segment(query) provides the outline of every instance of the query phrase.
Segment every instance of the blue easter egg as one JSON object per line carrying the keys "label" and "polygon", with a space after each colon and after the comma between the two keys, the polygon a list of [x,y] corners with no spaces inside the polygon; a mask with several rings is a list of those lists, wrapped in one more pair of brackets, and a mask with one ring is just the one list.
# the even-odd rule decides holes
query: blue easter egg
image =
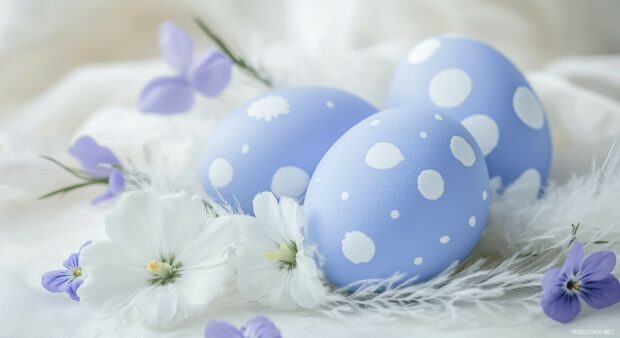
{"label": "blue easter egg", "polygon": [[417,103],[429,105],[461,122],[475,138],[486,158],[493,190],[500,191],[505,187],[527,200],[535,199],[547,179],[551,158],[551,136],[543,107],[535,93],[520,71],[504,56],[496,50],[480,41],[456,36],[442,36],[425,40],[416,45],[398,67],[392,78],[387,101],[388,107]]}
{"label": "blue easter egg", "polygon": [[489,179],[483,155],[470,133],[456,121],[423,105],[392,108],[370,116],[349,130],[331,147],[317,166],[308,189],[304,206],[305,236],[308,244],[316,247],[326,278],[338,287],[366,279],[384,279],[398,273],[404,275],[405,279],[427,280],[442,272],[452,264],[467,257],[481,237],[487,219],[489,204]]}
{"label": "blue easter egg", "polygon": [[218,126],[209,139],[205,150],[200,173],[203,188],[207,194],[232,206],[240,206],[243,211],[252,212],[252,200],[257,193],[264,191],[271,191],[278,196],[287,196],[300,199],[304,196],[310,177],[320,159],[333,143],[352,126],[378,110],[364,100],[350,93],[336,89],[320,87],[292,87],[271,92],[248,103],[228,115]]}

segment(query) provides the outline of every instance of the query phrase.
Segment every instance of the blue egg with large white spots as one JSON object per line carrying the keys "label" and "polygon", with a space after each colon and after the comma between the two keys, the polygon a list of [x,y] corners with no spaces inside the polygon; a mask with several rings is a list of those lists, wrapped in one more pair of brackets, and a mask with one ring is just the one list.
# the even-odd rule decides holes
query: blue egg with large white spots
{"label": "blue egg with large white spots", "polygon": [[324,276],[339,288],[362,280],[387,278],[397,274],[421,282],[434,277],[456,262],[467,257],[481,237],[487,218],[490,198],[488,171],[482,152],[469,132],[460,124],[447,116],[422,105],[391,108],[373,115],[354,126],[331,147],[317,166],[307,191],[304,208],[305,226],[305,237],[308,244],[315,246],[323,266]]}
{"label": "blue egg with large white spots", "polygon": [[252,200],[257,193],[264,191],[271,191],[278,196],[288,196],[302,200],[311,176],[320,159],[333,143],[352,126],[368,116],[375,113],[377,109],[364,100],[348,92],[336,89],[321,87],[292,87],[274,91],[251,101],[229,114],[217,127],[208,140],[202,161],[200,174],[203,187],[207,194],[232,206],[240,206],[243,212],[252,212]]}
{"label": "blue egg with large white spots", "polygon": [[544,110],[537,96],[523,75],[508,59],[495,49],[479,41],[455,36],[441,36],[425,40],[416,45],[398,67],[393,76],[388,95],[387,107],[416,103],[429,105],[462,123],[474,137],[486,158],[493,190],[500,191],[507,187],[506,193],[511,190],[514,196],[528,200],[535,199],[546,182],[551,160],[551,137]]}

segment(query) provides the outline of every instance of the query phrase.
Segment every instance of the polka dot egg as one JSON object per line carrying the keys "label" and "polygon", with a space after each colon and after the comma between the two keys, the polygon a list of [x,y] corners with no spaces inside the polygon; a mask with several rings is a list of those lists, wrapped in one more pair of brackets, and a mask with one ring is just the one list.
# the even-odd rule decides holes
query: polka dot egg
{"label": "polka dot egg", "polygon": [[311,176],[318,162],[331,145],[353,125],[377,111],[372,105],[348,92],[335,89],[319,87],[293,87],[275,91],[253,100],[230,114],[220,123],[209,139],[202,159],[201,180],[205,191],[212,197],[234,206],[238,205],[246,212],[251,212],[252,200],[257,193],[264,191],[271,191],[278,196],[286,196],[301,199],[304,195]]}
{"label": "polka dot egg", "polygon": [[416,45],[397,69],[393,77],[386,104],[390,107],[414,103],[427,104],[457,120],[473,135],[486,158],[493,189],[498,192],[505,187],[519,197],[528,200],[536,198],[548,175],[551,157],[551,138],[543,107],[533,90],[519,70],[505,57],[496,50],[479,41],[455,36],[442,36],[425,40]]}
{"label": "polka dot egg", "polygon": [[486,197],[489,187],[489,179],[483,155],[470,133],[458,122],[425,106],[419,105],[393,108],[372,115],[352,128],[333,145],[317,166],[307,193],[304,208],[306,241],[317,248],[319,256],[324,260],[323,270],[326,278],[337,286],[345,286],[361,280],[389,277],[397,273],[404,274],[406,279],[427,280],[442,272],[452,264],[467,257],[480,238],[487,218],[489,201]]}

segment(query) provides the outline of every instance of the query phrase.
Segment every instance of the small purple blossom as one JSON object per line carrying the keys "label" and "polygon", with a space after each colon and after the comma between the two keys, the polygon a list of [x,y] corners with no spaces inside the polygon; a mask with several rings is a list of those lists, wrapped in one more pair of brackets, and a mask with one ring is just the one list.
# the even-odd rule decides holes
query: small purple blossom
{"label": "small purple blossom", "polygon": [[541,304],[546,315],[555,320],[564,323],[572,321],[580,312],[580,299],[594,309],[601,309],[615,304],[620,301],[620,284],[618,280],[612,273],[616,263],[616,255],[610,251],[603,251],[593,252],[584,259],[584,252],[581,243],[575,242],[570,249],[564,265],[560,268],[553,268],[544,275],[542,281],[543,292]]}
{"label": "small purple blossom", "polygon": [[160,27],[159,37],[160,51],[162,56],[169,66],[175,70],[177,74],[172,76],[165,76],[157,78],[148,83],[140,94],[139,103],[139,109],[143,112],[165,114],[170,114],[184,112],[192,108],[194,100],[194,90],[209,98],[219,95],[226,87],[230,81],[232,64],[229,58],[218,50],[212,49],[194,63],[193,52],[193,41],[187,33],[173,23],[165,22]]}
{"label": "small purple blossom", "polygon": [[78,252],[71,254],[63,263],[64,269],[58,270],[54,270],[47,272],[42,275],[41,284],[47,290],[55,293],[66,292],[74,301],[79,302],[79,298],[77,294],[77,290],[83,284],[82,271],[79,262],[81,250],[92,242],[88,241],[81,246]]}
{"label": "small purple blossom", "polygon": [[122,172],[119,170],[120,162],[110,149],[97,144],[93,138],[89,136],[81,136],[69,149],[69,153],[80,161],[82,168],[90,175],[96,178],[107,178],[108,190],[101,195],[95,198],[91,203],[95,204],[104,200],[112,198],[124,191],[126,182]]}
{"label": "small purple blossom", "polygon": [[281,338],[281,333],[271,320],[263,316],[257,316],[248,321],[245,326],[238,329],[226,322],[222,321],[212,321],[208,322],[204,332],[204,337],[207,338]]}

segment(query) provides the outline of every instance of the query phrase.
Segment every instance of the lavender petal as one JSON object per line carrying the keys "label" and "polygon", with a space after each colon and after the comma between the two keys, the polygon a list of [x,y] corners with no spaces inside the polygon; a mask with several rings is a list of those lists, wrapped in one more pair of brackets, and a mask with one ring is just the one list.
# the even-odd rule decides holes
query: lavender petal
{"label": "lavender petal", "polygon": [[561,276],[560,269],[558,268],[553,268],[549,270],[544,274],[544,275],[541,282],[543,289],[544,290],[552,290],[561,286],[563,282],[560,278]]}
{"label": "lavender petal", "polygon": [[139,107],[140,111],[148,113],[167,114],[181,113],[189,110],[193,104],[193,93],[188,83],[183,78],[177,77],[161,77],[155,79],[148,83],[140,94],[139,103]]}
{"label": "lavender petal", "polygon": [[89,136],[81,136],[69,149],[69,153],[80,161],[82,167],[93,176],[98,177],[107,177],[111,170],[110,166],[114,164],[121,164],[118,159],[109,148],[103,147],[97,144],[93,138]]}
{"label": "lavender petal", "polygon": [[66,288],[66,292],[70,297],[73,301],[79,302],[80,300],[79,296],[77,295],[77,291],[80,286],[82,285],[83,281],[81,278],[75,278],[77,279],[73,279],[68,283],[68,287]]}
{"label": "lavender petal", "polygon": [[94,199],[91,203],[96,204],[101,202],[105,200],[113,198],[124,191],[125,187],[125,181],[124,177],[120,171],[116,170],[112,170],[109,177],[108,182],[108,190],[99,196]]}
{"label": "lavender petal", "polygon": [[78,253],[81,254],[82,250],[86,247],[92,243],[92,241],[88,240],[90,241],[87,241],[81,245],[81,246]]}
{"label": "lavender petal", "polygon": [[272,321],[267,318],[263,316],[257,316],[248,321],[248,323],[241,329],[245,337],[258,338],[281,338],[281,334],[279,330]]}
{"label": "lavender petal", "polygon": [[562,268],[561,267],[561,272],[568,276],[576,276],[580,269],[581,264],[583,260],[584,254],[583,246],[578,242],[575,241],[571,247],[565,262]]}
{"label": "lavender petal", "polygon": [[170,22],[165,22],[160,26],[159,35],[159,40],[160,52],[165,61],[174,69],[182,75],[186,73],[192,63],[193,55],[193,42],[190,36],[183,30],[181,28]]}
{"label": "lavender petal", "polygon": [[55,270],[44,273],[41,280],[41,285],[47,290],[51,292],[65,292],[72,277],[68,270]]}
{"label": "lavender petal", "polygon": [[207,97],[213,97],[218,95],[226,88],[230,81],[231,77],[232,64],[229,58],[218,50],[212,50],[206,55],[193,67],[188,75],[188,80],[192,87]]}
{"label": "lavender petal", "polygon": [[613,305],[620,302],[620,284],[617,278],[611,274],[607,274],[609,275],[605,278],[598,280],[584,282],[580,290],[580,296],[591,308],[600,309]]}
{"label": "lavender petal", "polygon": [[613,270],[616,264],[616,257],[615,253],[608,251],[597,251],[599,252],[594,252],[587,256],[583,262],[580,269],[581,276],[584,281],[591,281],[600,280],[606,278]]}
{"label": "lavender petal", "polygon": [[214,321],[216,320],[208,322],[204,331],[204,338],[245,338],[242,332],[233,326],[223,321]]}
{"label": "lavender petal", "polygon": [[541,305],[545,314],[551,318],[562,323],[567,323],[572,321],[579,314],[580,310],[579,298],[575,295],[568,294],[561,289],[557,289],[549,292],[544,292],[541,301]]}
{"label": "lavender petal", "polygon": [[79,267],[79,253],[73,253],[63,262],[63,266],[68,270],[70,271],[74,269]]}

